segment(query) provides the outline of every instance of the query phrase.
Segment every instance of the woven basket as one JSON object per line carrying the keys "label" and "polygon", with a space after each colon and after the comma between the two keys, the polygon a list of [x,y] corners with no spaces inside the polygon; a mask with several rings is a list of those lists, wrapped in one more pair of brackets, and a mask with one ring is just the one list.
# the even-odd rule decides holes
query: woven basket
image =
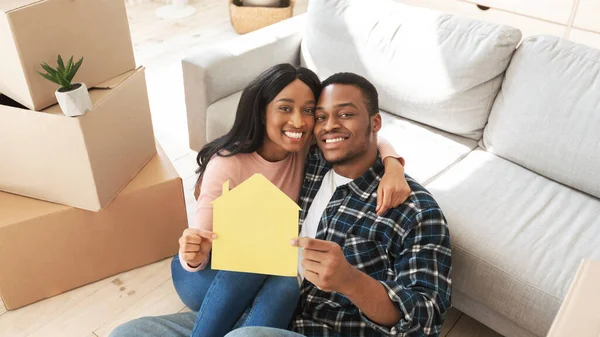
{"label": "woven basket", "polygon": [[287,4],[287,7],[258,7],[242,6],[238,5],[240,1],[238,0],[229,0],[229,11],[231,24],[236,32],[240,34],[248,33],[292,17],[295,0],[282,0],[282,3]]}

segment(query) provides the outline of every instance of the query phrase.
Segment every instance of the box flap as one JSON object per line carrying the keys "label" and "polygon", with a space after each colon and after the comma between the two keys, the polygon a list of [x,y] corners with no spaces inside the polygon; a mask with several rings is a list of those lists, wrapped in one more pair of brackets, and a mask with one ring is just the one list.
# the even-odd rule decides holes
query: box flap
{"label": "box flap", "polygon": [[47,0],[7,0],[9,1],[4,1],[0,2],[0,12],[4,12],[7,13],[11,11],[17,10],[23,7],[24,7],[40,2],[45,1]]}
{"label": "box flap", "polygon": [[144,66],[141,66],[137,68],[115,77],[104,82],[94,86],[92,89],[113,89],[118,86],[127,79],[131,77],[135,74],[143,70]]}
{"label": "box flap", "polygon": [[[9,193],[0,191],[0,227],[6,226],[47,215],[53,213],[69,210],[71,207]],[[131,193],[143,188],[164,182],[179,178],[180,177],[167,156],[157,142],[157,154],[122,191],[123,194]]]}
{"label": "box flap", "polygon": [[[95,107],[98,105],[116,89],[128,80],[132,78],[139,73],[144,71],[146,69],[141,66],[136,69],[127,72],[105,82],[90,89],[88,88],[93,107]],[[44,113],[63,115],[62,111],[59,105],[55,104],[43,110]]]}

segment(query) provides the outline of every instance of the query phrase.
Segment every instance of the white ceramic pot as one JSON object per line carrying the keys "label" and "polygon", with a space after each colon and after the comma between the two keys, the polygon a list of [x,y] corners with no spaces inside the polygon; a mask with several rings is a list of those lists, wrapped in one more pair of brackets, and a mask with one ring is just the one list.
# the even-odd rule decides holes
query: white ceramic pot
{"label": "white ceramic pot", "polygon": [[256,6],[263,7],[280,7],[281,1],[282,0],[242,0],[243,7],[244,6],[251,6],[258,7]]}
{"label": "white ceramic pot", "polygon": [[64,114],[71,117],[80,116],[92,110],[92,104],[86,85],[83,83],[73,83],[73,89],[69,91],[61,91],[61,88],[56,90],[55,95],[60,106]]}

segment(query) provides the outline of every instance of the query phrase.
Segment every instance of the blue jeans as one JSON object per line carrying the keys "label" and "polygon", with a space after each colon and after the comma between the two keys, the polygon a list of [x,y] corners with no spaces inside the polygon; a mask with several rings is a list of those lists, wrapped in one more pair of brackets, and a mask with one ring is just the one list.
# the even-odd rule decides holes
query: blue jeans
{"label": "blue jeans", "polygon": [[285,277],[211,270],[209,265],[203,270],[196,272],[189,272],[182,268],[177,254],[172,261],[172,275],[175,288],[182,301],[192,310],[198,313],[191,336],[196,337],[222,337],[236,327],[251,326],[263,326],[283,329],[287,328],[295,310],[299,296],[299,288],[295,277]]}
{"label": "blue jeans", "polygon": [[237,329],[227,334],[225,337],[304,337],[303,335],[290,331],[280,329],[261,327],[247,327],[245,328]]}
{"label": "blue jeans", "polygon": [[[196,317],[195,313],[188,312],[154,317],[145,317],[130,321],[115,328],[108,337],[188,337],[191,335]],[[284,330],[260,327],[247,327],[232,331],[225,337],[300,337],[302,336],[293,332]]]}

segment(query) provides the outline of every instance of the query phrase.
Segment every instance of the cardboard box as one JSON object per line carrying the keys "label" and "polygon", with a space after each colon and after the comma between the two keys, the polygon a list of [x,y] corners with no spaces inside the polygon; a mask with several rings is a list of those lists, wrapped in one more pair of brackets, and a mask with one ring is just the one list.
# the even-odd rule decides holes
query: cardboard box
{"label": "cardboard box", "polygon": [[600,336],[600,310],[598,310],[597,305],[600,301],[600,261],[583,260],[579,267],[576,275],[556,317],[547,336],[550,337],[563,337],[567,336],[588,337],[596,337]]}
{"label": "cardboard box", "polygon": [[126,187],[113,202],[100,212],[92,212],[0,192],[0,293],[8,309],[14,309],[95,281],[175,255],[178,249],[178,239],[188,223],[181,179],[163,151],[159,149],[159,153],[148,164]]}
{"label": "cardboard box", "polygon": [[42,71],[40,64],[44,62],[55,67],[58,53],[67,61],[73,55],[75,60],[84,57],[82,66],[74,79],[75,82],[84,82],[89,88],[135,68],[135,61],[125,5],[123,0],[13,0],[0,2],[0,59],[0,92],[32,110],[41,110],[57,102],[54,93],[59,86],[41,77],[36,71]]}
{"label": "cardboard box", "polygon": [[0,105],[0,190],[89,210],[96,211],[107,205],[156,153],[144,72],[144,68],[139,68],[99,85],[102,89],[89,90],[94,109],[82,116],[73,118],[65,116],[57,104],[41,112]]}

